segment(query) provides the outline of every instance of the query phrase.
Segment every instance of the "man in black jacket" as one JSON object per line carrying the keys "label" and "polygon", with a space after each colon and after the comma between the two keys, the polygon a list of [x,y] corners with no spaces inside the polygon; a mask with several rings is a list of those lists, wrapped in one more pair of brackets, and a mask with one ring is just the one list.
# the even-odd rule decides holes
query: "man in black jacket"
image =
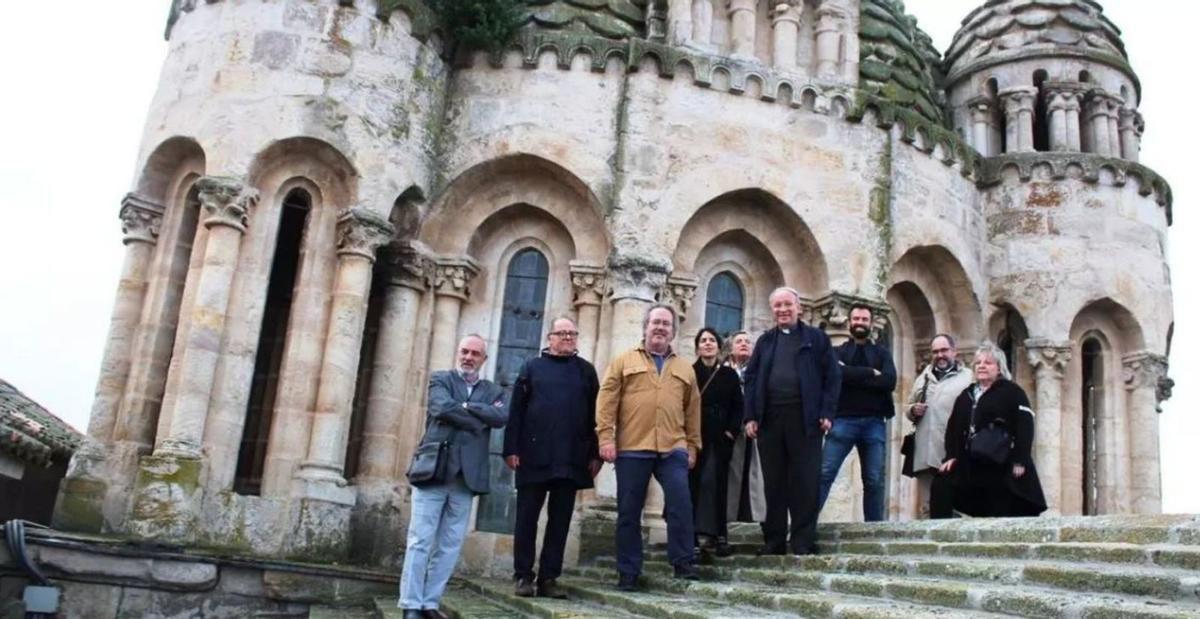
{"label": "man in black jacket", "polygon": [[852,448],[857,450],[862,471],[864,519],[869,522],[884,520],[884,461],[887,438],[886,420],[894,416],[893,392],[897,381],[896,372],[890,352],[869,340],[873,316],[871,308],[860,304],[852,307],[849,315],[851,338],[837,349],[838,364],[841,368],[842,383],[836,418],[825,442],[821,476],[820,504],[823,508],[841,465]]}
{"label": "man in black jacket", "polygon": [[[595,431],[595,407],[599,385],[595,367],[577,355],[578,328],[569,317],[553,320],[548,339],[549,345],[540,356],[526,361],[513,387],[503,453],[507,465],[516,472],[517,508],[514,544],[514,572],[516,595],[566,598],[555,582],[562,570],[563,556],[577,491],[591,487],[601,464]],[[539,515],[549,497],[547,520],[535,590],[533,566]]]}
{"label": "man in black jacket", "polygon": [[745,372],[746,436],[757,441],[762,464],[767,511],[763,529],[765,544],[760,554],[784,554],[788,551],[798,555],[815,553],[822,437],[829,428],[836,409],[841,379],[840,370],[828,336],[818,328],[806,325],[799,318],[799,294],[793,288],[779,288],[770,295],[769,300],[777,325],[760,336]]}

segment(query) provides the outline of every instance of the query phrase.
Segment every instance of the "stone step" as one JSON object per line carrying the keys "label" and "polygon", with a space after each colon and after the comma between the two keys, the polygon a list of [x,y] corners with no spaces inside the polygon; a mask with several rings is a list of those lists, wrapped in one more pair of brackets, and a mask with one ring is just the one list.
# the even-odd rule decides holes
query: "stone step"
{"label": "stone step", "polygon": [[581,568],[574,571],[582,580],[569,579],[564,582],[601,582],[595,595],[606,598],[606,604],[634,606],[649,616],[679,618],[706,617],[803,617],[851,619],[945,619],[949,618],[978,619],[1003,616],[992,612],[933,607],[896,600],[883,600],[848,594],[824,591],[800,592],[778,587],[748,583],[687,582],[656,573],[645,573],[642,578],[643,590],[636,593],[623,593],[614,590],[615,571],[595,568]]}
{"label": "stone step", "polygon": [[[523,619],[531,615],[492,599],[457,579],[451,581],[444,594],[439,609],[455,619]],[[375,619],[403,619],[403,610],[397,607],[397,597],[375,598]]]}
{"label": "stone step", "polygon": [[1200,570],[1200,546],[1173,544],[1155,544],[1147,545],[1123,543],[1016,543],[905,541],[846,541],[842,542],[823,542],[820,546],[821,553],[872,555],[916,555],[1047,560],[1129,565],[1142,565],[1193,570]]}
{"label": "stone step", "polygon": [[[670,566],[662,561],[648,561],[644,567],[646,578],[655,588],[680,593],[722,598],[716,583],[723,583],[736,589],[753,591],[755,595],[743,594],[739,601],[775,609],[775,596],[778,592],[803,590],[855,595],[878,600],[890,600],[955,609],[985,611],[1022,616],[1053,617],[1107,616],[1116,617],[1200,617],[1200,604],[1116,595],[1110,592],[1077,593],[1028,584],[1015,585],[984,580],[965,582],[944,575],[925,577],[883,573],[868,574],[827,572],[807,570],[802,564],[830,558],[820,557],[764,557],[763,560],[781,560],[773,567],[701,567],[701,575],[709,582],[687,583],[670,578]],[[579,575],[596,579],[614,572],[611,561],[600,561],[596,567],[579,568]]]}
{"label": "stone step", "polygon": [[[955,556],[899,555],[852,555],[822,555],[801,557],[736,555],[724,558],[712,558],[713,568],[748,568],[762,570],[798,570],[817,573],[844,573],[900,575],[989,581],[1050,587],[1078,591],[1143,596],[1200,603],[1200,571],[1140,565],[1115,565],[1074,561],[1032,561],[988,556],[986,562],[976,558]],[[651,561],[666,564],[666,553],[652,551],[646,557]],[[616,567],[612,559],[602,558],[596,561],[597,565]]]}
{"label": "stone step", "polygon": [[634,614],[609,606],[602,606],[576,597],[565,600],[552,599],[536,597],[530,598],[516,596],[513,589],[514,585],[512,580],[505,580],[478,578],[465,578],[461,580],[465,587],[486,598],[503,604],[522,612],[524,616],[546,619],[621,619],[643,617],[644,615]]}
{"label": "stone step", "polygon": [[590,573],[588,577],[567,577],[559,579],[559,583],[572,597],[628,612],[638,616],[677,619],[748,619],[752,618],[773,619],[793,618],[801,616],[791,612],[768,611],[762,608],[724,600],[674,593],[664,589],[652,590],[645,588],[636,592],[623,592],[616,589],[616,574],[610,571]]}
{"label": "stone step", "polygon": [[379,616],[374,609],[362,608],[354,608],[321,605],[309,607],[308,619],[375,619]]}
{"label": "stone step", "polygon": [[[895,540],[919,540],[939,542],[1028,543],[1115,543],[1145,545],[1158,544],[1173,544],[1200,546],[1200,515],[1115,515],[1111,516],[1086,516],[987,519],[965,518],[900,522],[850,523],[826,523],[818,527],[819,540],[828,542]],[[758,526],[738,523],[736,541],[761,541]]]}

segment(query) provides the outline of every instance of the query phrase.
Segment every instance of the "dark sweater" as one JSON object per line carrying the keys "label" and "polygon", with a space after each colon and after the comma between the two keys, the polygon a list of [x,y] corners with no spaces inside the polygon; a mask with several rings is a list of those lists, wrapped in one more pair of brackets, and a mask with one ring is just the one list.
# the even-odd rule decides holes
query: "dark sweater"
{"label": "dark sweater", "polygon": [[577,356],[555,356],[544,350],[541,356],[527,361],[514,384],[504,442],[503,456],[518,455],[521,461],[516,473],[516,486],[558,479],[571,479],[580,488],[592,488],[592,479],[587,470],[589,460],[599,460],[595,429],[595,407],[599,384],[594,366]]}
{"label": "dark sweater", "polygon": [[838,417],[876,417],[891,418],[895,412],[892,396],[897,381],[895,368],[890,351],[868,341],[861,345],[850,339],[836,349],[836,354],[842,365],[842,384],[837,413]]}
{"label": "dark sweater", "polygon": [[802,403],[801,383],[796,379],[799,374],[796,365],[798,353],[803,342],[799,328],[787,333],[779,331],[776,345],[767,381],[767,409],[798,406]]}

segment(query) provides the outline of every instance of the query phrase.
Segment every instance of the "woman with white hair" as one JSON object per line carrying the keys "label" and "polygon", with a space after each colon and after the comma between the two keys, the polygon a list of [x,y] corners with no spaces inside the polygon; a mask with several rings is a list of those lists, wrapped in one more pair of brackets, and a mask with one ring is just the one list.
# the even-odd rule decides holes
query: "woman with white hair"
{"label": "woman with white hair", "polygon": [[978,348],[973,361],[975,383],[965,389],[955,402],[945,435],[946,457],[939,471],[949,477],[954,487],[954,508],[964,514],[980,517],[1035,516],[1046,510],[1046,502],[1031,455],[1034,432],[1034,414],[1024,390],[1011,380],[1003,351],[990,342],[985,342]]}

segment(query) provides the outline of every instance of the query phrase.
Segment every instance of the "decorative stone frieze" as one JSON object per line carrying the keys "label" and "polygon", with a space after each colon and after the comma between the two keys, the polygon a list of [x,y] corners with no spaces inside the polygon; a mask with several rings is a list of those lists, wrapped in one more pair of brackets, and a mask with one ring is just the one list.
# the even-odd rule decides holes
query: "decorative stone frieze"
{"label": "decorative stone frieze", "polygon": [[369,210],[355,207],[344,210],[338,217],[337,226],[337,252],[339,256],[351,254],[362,257],[373,263],[376,258],[376,251],[391,239],[394,230],[393,226],[383,217]]}
{"label": "decorative stone frieze", "polygon": [[199,200],[205,216],[204,225],[210,229],[216,226],[225,226],[233,228],[244,233],[249,223],[248,218],[258,199],[257,190],[245,186],[243,182],[235,178],[206,176],[200,179],[196,184],[199,194]]}
{"label": "decorative stone frieze", "polygon": [[681,323],[685,320],[694,298],[696,289],[699,284],[698,278],[689,274],[673,274],[668,277],[664,286],[658,294],[658,301],[674,307]]}
{"label": "decorative stone frieze", "polygon": [[164,211],[164,207],[130,193],[125,196],[122,202],[119,214],[122,224],[123,242],[127,244],[137,242],[156,244],[160,232]]}
{"label": "decorative stone frieze", "polygon": [[1166,357],[1155,353],[1141,352],[1123,356],[1122,361],[1123,380],[1126,389],[1132,391],[1138,389],[1154,389],[1156,404],[1156,411],[1161,413],[1161,403],[1170,398],[1174,384],[1174,380],[1168,377],[1169,364]]}

